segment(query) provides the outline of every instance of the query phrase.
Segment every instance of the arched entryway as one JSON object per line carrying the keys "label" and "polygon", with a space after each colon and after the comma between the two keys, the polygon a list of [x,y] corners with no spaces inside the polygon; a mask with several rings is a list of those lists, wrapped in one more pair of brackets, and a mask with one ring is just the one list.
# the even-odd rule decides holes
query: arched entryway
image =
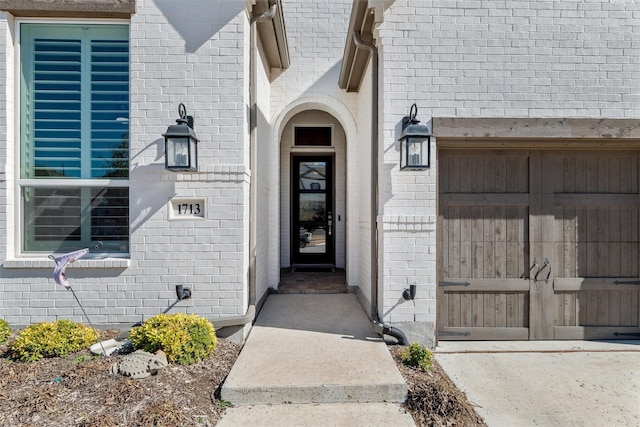
{"label": "arched entryway", "polygon": [[316,109],[308,109],[295,114],[285,123],[280,139],[280,242],[281,268],[296,267],[304,268],[313,267],[338,268],[342,269],[346,268],[347,213],[346,170],[346,134],[340,122],[329,113]]}

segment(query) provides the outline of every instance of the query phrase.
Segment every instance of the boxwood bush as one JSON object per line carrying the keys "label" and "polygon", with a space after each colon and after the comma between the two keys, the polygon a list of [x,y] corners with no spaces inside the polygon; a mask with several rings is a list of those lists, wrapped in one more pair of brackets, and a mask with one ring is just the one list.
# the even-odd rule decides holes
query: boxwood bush
{"label": "boxwood bush", "polygon": [[72,322],[68,320],[59,320],[52,323],[48,322],[39,323],[31,325],[19,332],[16,338],[8,345],[13,359],[28,362],[36,361],[42,358],[61,356],[82,350],[88,347],[96,341],[96,332],[91,328],[82,324]]}
{"label": "boxwood bush", "polygon": [[3,319],[0,319],[0,344],[1,344],[7,341],[11,334],[11,330],[8,322]]}
{"label": "boxwood bush", "polygon": [[166,355],[168,361],[186,365],[192,364],[207,358],[213,353],[217,344],[217,340],[213,325],[205,318],[192,314],[175,313],[177,314],[161,314],[151,317],[140,326],[132,329],[128,335],[134,348],[153,353],[161,349]]}

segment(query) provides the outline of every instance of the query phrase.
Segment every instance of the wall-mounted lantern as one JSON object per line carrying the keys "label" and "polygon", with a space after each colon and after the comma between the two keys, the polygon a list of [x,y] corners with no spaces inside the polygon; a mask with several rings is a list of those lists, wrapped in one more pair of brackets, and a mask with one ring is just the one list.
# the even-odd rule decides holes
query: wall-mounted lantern
{"label": "wall-mounted lantern", "polygon": [[403,126],[402,133],[399,139],[400,143],[400,151],[401,155],[400,166],[401,170],[420,170],[430,168],[430,143],[431,133],[427,125],[421,123],[415,118],[417,114],[417,107],[415,103],[411,107],[409,116],[403,119]]}
{"label": "wall-mounted lantern", "polygon": [[179,103],[179,114],[180,118],[176,120],[176,124],[169,126],[167,130],[163,135],[165,139],[165,169],[172,171],[197,171],[197,147],[198,139],[193,129],[194,123],[193,117],[187,115],[185,104]]}

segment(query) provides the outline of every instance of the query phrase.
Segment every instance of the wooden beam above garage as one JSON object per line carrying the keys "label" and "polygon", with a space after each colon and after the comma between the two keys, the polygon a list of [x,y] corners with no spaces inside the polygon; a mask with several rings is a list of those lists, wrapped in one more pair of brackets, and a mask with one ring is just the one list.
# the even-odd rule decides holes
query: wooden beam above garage
{"label": "wooden beam above garage", "polygon": [[528,148],[584,148],[599,149],[627,148],[634,146],[640,148],[640,119],[592,119],[548,118],[445,118],[433,117],[433,133],[437,139],[438,146],[454,148],[478,147],[491,148],[523,147]]}

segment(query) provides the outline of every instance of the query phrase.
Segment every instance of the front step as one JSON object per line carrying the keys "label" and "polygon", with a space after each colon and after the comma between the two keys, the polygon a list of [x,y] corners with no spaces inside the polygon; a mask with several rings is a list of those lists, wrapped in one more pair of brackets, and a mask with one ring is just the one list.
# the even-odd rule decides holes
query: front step
{"label": "front step", "polygon": [[312,294],[335,293],[346,293],[349,291],[346,281],[346,274],[344,269],[328,268],[314,268],[294,267],[281,269],[280,282],[277,289],[272,291],[272,293],[283,294]]}
{"label": "front step", "polygon": [[407,387],[384,343],[375,333],[354,294],[333,294],[329,295],[270,295],[267,300],[245,345],[222,388],[221,398],[236,405],[299,403],[395,402],[404,402],[407,391]]}
{"label": "front step", "polygon": [[218,422],[217,427],[253,426],[253,425],[286,427],[292,426],[319,427],[332,426],[403,427],[415,427],[415,423],[410,414],[405,411],[397,404],[383,403],[367,403],[361,404],[340,403],[336,404],[271,405],[257,405],[236,407],[227,409],[222,420]]}

